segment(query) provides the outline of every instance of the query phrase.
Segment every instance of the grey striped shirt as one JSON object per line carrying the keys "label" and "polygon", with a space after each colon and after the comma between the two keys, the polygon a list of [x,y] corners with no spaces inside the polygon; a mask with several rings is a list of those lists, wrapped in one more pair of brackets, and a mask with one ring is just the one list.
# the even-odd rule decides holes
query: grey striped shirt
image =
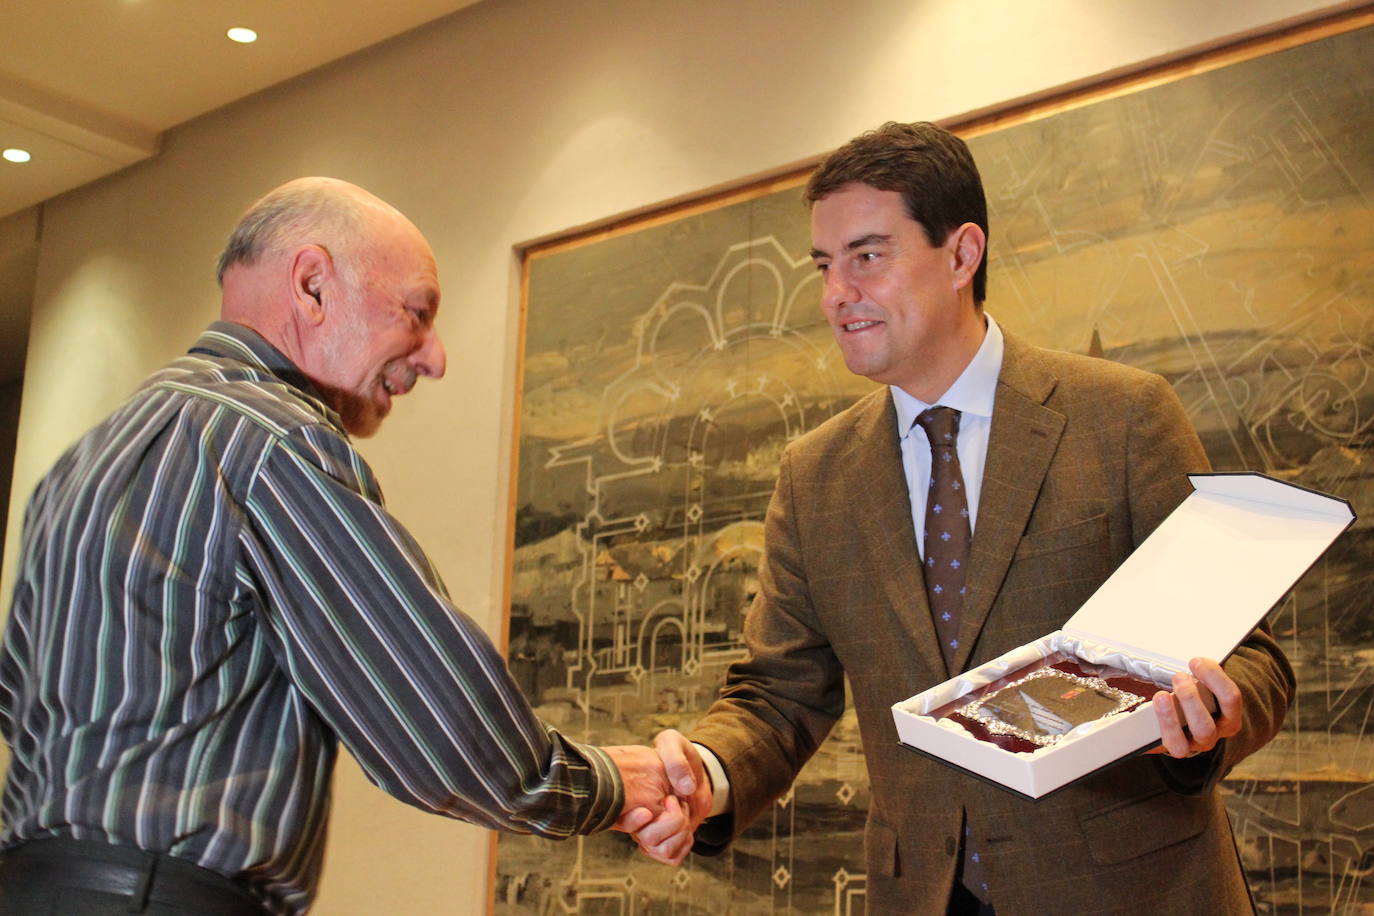
{"label": "grey striped shirt", "polygon": [[186,356],[153,375],[129,401],[72,447],[42,480],[27,508],[18,580],[0,659],[0,728],[14,753],[3,796],[4,844],[51,835],[96,840],[174,855],[242,880],[271,912],[295,913],[308,907],[320,870],[330,777],[340,738],[381,789],[424,810],[495,828],[559,837],[608,828],[620,812],[624,794],[616,768],[601,750],[570,741],[535,718],[484,632],[450,603],[440,579],[410,535],[385,509],[372,471],[349,443],[337,416],[286,358],[246,327],[217,322]]}

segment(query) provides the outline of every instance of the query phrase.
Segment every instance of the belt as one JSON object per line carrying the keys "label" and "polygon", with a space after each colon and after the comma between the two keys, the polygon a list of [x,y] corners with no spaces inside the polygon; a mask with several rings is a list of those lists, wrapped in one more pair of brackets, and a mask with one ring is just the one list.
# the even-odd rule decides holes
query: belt
{"label": "belt", "polygon": [[99,842],[59,838],[30,840],[0,854],[0,892],[14,893],[27,888],[65,888],[85,890],[129,898],[131,912],[139,912],[150,902],[183,909],[206,916],[263,916],[265,910],[244,888],[229,878],[177,857]]}

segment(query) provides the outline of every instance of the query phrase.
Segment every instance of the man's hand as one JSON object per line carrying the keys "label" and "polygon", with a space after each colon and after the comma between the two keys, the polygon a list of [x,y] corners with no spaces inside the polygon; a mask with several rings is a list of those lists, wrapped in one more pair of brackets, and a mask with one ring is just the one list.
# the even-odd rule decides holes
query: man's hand
{"label": "man's hand", "polygon": [[1151,752],[1171,755],[1176,758],[1184,758],[1213,749],[1219,740],[1235,735],[1240,730],[1243,714],[1243,699],[1239,688],[1215,660],[1195,657],[1189,664],[1191,675],[1181,672],[1173,675],[1173,692],[1160,691],[1151,700],[1160,726],[1162,745]]}
{"label": "man's hand", "polygon": [[670,730],[655,738],[655,747],[613,746],[603,748],[620,770],[626,800],[614,828],[634,835],[636,841],[650,858],[668,864],[679,865],[690,850],[695,828],[709,812],[712,801],[711,785],[697,753],[680,733]]}
{"label": "man's hand", "polygon": [[604,748],[620,770],[625,789],[625,804],[614,828],[631,834],[647,855],[666,864],[680,865],[690,850],[695,830],[709,812],[712,804],[712,787],[696,749],[679,732],[669,729],[656,736],[653,747],[615,746]]}
{"label": "man's hand", "polygon": [[633,833],[665,813],[667,799],[674,795],[675,789],[671,784],[660,757],[653,748],[646,746],[609,746],[603,748],[619,769],[624,787],[624,806],[614,828]]}
{"label": "man's hand", "polygon": [[679,732],[669,728],[654,738],[654,749],[661,760],[665,774],[676,788],[678,798],[669,798],[665,804],[665,814],[633,831],[636,841],[648,857],[667,864],[678,865],[685,859],[692,846],[695,830],[710,812],[713,798],[712,786],[696,748]]}

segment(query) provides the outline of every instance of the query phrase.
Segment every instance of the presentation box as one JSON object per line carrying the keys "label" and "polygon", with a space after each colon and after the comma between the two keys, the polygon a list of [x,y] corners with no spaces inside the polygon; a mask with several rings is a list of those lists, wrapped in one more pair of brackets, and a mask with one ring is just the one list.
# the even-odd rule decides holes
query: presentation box
{"label": "presentation box", "polygon": [[[1131,701],[1113,685],[1141,682],[1167,688],[1174,673],[1186,670],[1191,657],[1226,658],[1356,517],[1347,501],[1253,472],[1189,475],[1194,491],[1060,629],[891,707],[901,743],[1030,798],[1039,798],[1112,763],[1145,750],[1161,739],[1157,720],[1149,701]],[[1047,659],[1078,662],[1077,674],[1054,673],[1049,681],[1032,683]],[[949,716],[977,698],[973,727]],[[1094,675],[1099,666],[1121,678],[1079,678],[1079,667]],[[1104,710],[1109,713],[1077,723],[1080,713]],[[1005,734],[988,734],[981,721]],[[1110,710],[1117,701],[1126,711]]]}

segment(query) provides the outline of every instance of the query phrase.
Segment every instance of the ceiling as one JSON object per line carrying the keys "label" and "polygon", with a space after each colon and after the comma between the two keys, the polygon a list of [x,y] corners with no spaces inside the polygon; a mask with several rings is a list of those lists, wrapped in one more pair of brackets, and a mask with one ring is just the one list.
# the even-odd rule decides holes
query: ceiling
{"label": "ceiling", "polygon": [[[472,0],[331,0],[327,3],[274,0],[5,0],[0,3],[0,148],[26,148],[34,158],[23,165],[0,160],[0,218],[157,153],[161,132],[194,117],[476,2]],[[260,39],[246,46],[227,39],[226,30],[236,25],[255,29]]]}
{"label": "ceiling", "polygon": [[[157,154],[162,132],[204,113],[473,4],[479,0],[312,0],[0,0],[0,149],[21,148],[32,155],[26,164],[0,160],[0,386],[22,375],[41,221],[33,205]],[[252,44],[237,44],[225,36],[230,27],[251,27],[260,37]]]}

